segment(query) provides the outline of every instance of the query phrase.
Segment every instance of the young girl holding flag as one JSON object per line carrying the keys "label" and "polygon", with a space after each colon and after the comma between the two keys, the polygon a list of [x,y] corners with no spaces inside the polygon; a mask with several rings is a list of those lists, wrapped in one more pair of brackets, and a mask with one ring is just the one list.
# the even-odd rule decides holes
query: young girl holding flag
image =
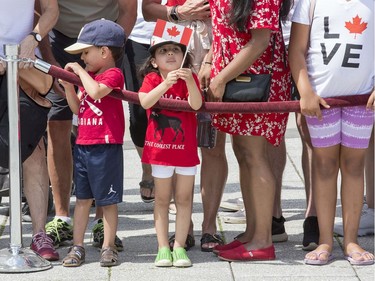
{"label": "young girl holding flag", "polygon": [[[197,77],[191,70],[191,58],[187,51],[187,46],[190,40],[185,41],[187,28],[159,20],[155,28],[154,36],[151,40],[150,55],[141,72],[144,77],[143,83],[139,91],[140,104],[147,110],[148,124],[142,158],[143,163],[151,164],[155,185],[155,198],[154,215],[155,225],[158,242],[158,253],[154,264],[159,267],[185,267],[192,266],[184,248],[189,229],[192,209],[193,191],[195,176],[199,162],[196,136],[197,122],[195,112],[175,111],[153,108],[161,97],[180,100],[187,100],[192,109],[197,110],[202,106],[202,98]],[[174,185],[175,201],[177,210],[176,221],[176,232],[173,253],[171,253],[168,240],[168,209]],[[175,184],[173,178],[174,171],[176,175]],[[180,44],[187,41],[187,44]]]}

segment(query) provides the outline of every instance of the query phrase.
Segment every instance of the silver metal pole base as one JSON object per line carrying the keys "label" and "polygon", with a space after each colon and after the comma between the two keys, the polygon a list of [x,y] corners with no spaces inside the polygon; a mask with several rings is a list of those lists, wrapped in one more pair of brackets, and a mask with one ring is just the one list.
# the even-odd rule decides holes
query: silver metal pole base
{"label": "silver metal pole base", "polygon": [[52,267],[51,263],[40,256],[33,251],[29,249],[16,247],[12,247],[0,250],[0,273],[14,273],[33,272],[46,270]]}

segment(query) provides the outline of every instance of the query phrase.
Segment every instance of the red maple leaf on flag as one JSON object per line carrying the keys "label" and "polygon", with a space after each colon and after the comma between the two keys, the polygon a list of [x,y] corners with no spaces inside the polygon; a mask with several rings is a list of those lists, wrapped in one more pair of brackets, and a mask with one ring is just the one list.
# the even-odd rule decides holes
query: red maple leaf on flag
{"label": "red maple leaf on flag", "polygon": [[367,24],[366,22],[362,22],[362,18],[361,18],[357,15],[356,17],[352,18],[352,22],[348,21],[349,22],[345,22],[345,26],[350,32],[355,34],[355,39],[357,34],[362,34],[363,31],[367,28]]}
{"label": "red maple leaf on flag", "polygon": [[175,37],[179,35],[180,33],[180,31],[176,28],[178,27],[174,26],[172,27],[167,29],[168,34],[172,37]]}

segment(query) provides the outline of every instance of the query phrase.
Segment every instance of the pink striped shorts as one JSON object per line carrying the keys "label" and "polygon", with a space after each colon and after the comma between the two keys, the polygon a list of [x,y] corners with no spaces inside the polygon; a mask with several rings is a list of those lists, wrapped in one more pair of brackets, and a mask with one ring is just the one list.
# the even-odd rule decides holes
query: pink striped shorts
{"label": "pink striped shorts", "polygon": [[352,107],[346,107],[327,109],[323,109],[322,112],[323,120],[319,121],[316,117],[310,117],[306,116],[306,120],[311,138],[313,147],[330,147],[339,144],[348,148],[365,149],[368,147],[374,123],[374,111],[370,110],[366,110],[366,106],[354,106]]}

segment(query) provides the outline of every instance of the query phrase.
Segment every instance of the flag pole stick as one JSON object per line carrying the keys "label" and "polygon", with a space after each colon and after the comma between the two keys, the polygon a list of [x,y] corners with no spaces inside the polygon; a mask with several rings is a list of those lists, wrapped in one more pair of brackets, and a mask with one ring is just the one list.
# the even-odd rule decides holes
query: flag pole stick
{"label": "flag pole stick", "polygon": [[182,63],[180,68],[183,68],[183,66],[185,62],[186,57],[188,53],[192,37],[192,36],[191,34],[188,45],[186,47],[186,51],[183,58]]}

